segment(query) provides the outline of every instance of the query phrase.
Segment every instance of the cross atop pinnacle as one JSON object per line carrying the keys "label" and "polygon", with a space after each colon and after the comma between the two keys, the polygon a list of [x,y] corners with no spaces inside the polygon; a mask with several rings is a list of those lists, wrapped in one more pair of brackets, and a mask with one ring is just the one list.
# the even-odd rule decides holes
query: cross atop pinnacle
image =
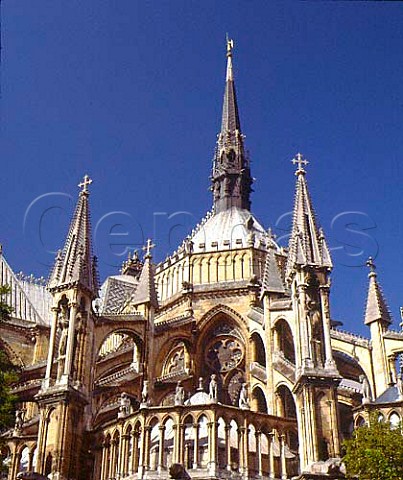
{"label": "cross atop pinnacle", "polygon": [[376,266],[374,262],[372,257],[369,257],[366,263],[366,266],[369,267],[370,271],[370,275],[373,274],[375,274]]}
{"label": "cross atop pinnacle", "polygon": [[231,38],[230,40],[227,33],[226,39],[226,41],[227,55],[226,53],[227,59],[226,82],[235,80],[234,79],[233,74],[232,57],[232,53],[234,46],[234,42]]}
{"label": "cross atop pinnacle", "polygon": [[305,159],[301,153],[297,153],[296,155],[291,161],[294,165],[298,165],[298,167],[296,171],[296,175],[305,173],[305,171],[303,167],[309,164],[309,161]]}
{"label": "cross atop pinnacle", "polygon": [[145,246],[142,247],[143,251],[145,251],[145,258],[150,258],[151,256],[151,251],[154,247],[155,249],[155,244],[153,244],[151,239],[148,239]]}
{"label": "cross atop pinnacle", "polygon": [[232,56],[232,51],[234,47],[234,42],[233,40],[229,38],[228,33],[226,35],[227,54],[227,56]]}
{"label": "cross atop pinnacle", "polygon": [[87,174],[86,174],[82,182],[78,184],[78,188],[79,186],[82,190],[80,191],[83,193],[88,193],[88,186],[93,182]]}

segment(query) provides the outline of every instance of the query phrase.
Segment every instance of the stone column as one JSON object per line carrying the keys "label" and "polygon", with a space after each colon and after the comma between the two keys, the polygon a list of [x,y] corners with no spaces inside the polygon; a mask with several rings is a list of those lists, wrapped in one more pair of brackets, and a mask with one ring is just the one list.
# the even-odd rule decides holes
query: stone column
{"label": "stone column", "polygon": [[179,449],[178,430],[178,424],[173,424],[172,428],[173,430],[174,435],[173,436],[173,463],[179,463]]}
{"label": "stone column", "polygon": [[75,322],[77,314],[78,304],[75,302],[70,302],[70,316],[69,320],[68,333],[66,353],[66,358],[64,368],[64,383],[68,383],[68,379],[71,374],[72,363],[75,338]]}
{"label": "stone column", "polygon": [[180,423],[178,425],[178,463],[183,464],[184,462],[184,428],[185,428],[184,424]]}
{"label": "stone column", "polygon": [[281,479],[283,480],[287,480],[287,472],[286,457],[285,446],[286,448],[285,435],[281,434],[279,438],[280,440],[280,447],[281,467]]}
{"label": "stone column", "polygon": [[142,426],[141,429],[139,436],[140,444],[139,457],[138,462],[138,466],[139,478],[141,478],[145,470],[145,466],[146,460],[145,461],[146,453],[146,428],[148,427]]}
{"label": "stone column", "polygon": [[139,464],[139,455],[138,448],[139,436],[139,432],[135,431],[132,434],[133,441],[132,445],[132,459],[131,472],[132,474],[136,472],[137,472]]}
{"label": "stone column", "polygon": [[162,471],[164,467],[164,450],[165,430],[165,426],[160,424],[159,429],[159,441],[158,462],[158,472]]}
{"label": "stone column", "polygon": [[144,435],[145,439],[144,444],[143,462],[143,466],[145,470],[149,470],[150,466],[150,442],[151,428],[150,426],[146,426],[145,428],[144,426]]}
{"label": "stone column", "polygon": [[127,434],[125,434],[121,436],[120,458],[120,467],[119,472],[122,477],[127,476],[128,472],[128,460],[129,440],[130,436]]}
{"label": "stone column", "polygon": [[111,445],[110,451],[109,468],[108,479],[111,478],[115,478],[116,466],[116,447],[117,443],[116,440],[112,440]]}
{"label": "stone column", "polygon": [[199,447],[199,427],[198,423],[194,423],[196,424],[193,424],[194,447],[193,458],[193,469],[197,469],[198,467],[199,457],[198,453]]}
{"label": "stone column", "polygon": [[50,339],[47,362],[45,377],[44,386],[45,388],[49,388],[50,384],[51,374],[52,364],[53,366],[55,344],[56,338],[56,333],[58,325],[58,315],[61,310],[57,307],[51,307],[52,315],[52,321]]}
{"label": "stone column", "polygon": [[301,356],[301,365],[304,367],[313,368],[313,362],[311,356],[311,349],[309,344],[311,340],[309,337],[307,324],[306,311],[306,289],[307,285],[303,283],[303,284],[298,285],[299,313],[300,332]]}
{"label": "stone column", "polygon": [[257,466],[258,474],[261,478],[263,475],[262,452],[261,443],[261,437],[262,433],[259,429],[255,432],[256,442],[256,454]]}
{"label": "stone column", "polygon": [[335,364],[333,357],[331,344],[330,327],[331,329],[330,318],[329,305],[328,300],[329,290],[329,286],[325,285],[320,287],[321,310],[322,312],[322,320],[324,336],[325,358],[325,365],[328,369],[329,367],[334,368]]}
{"label": "stone column", "polygon": [[11,480],[15,479],[17,474],[18,474],[20,454],[17,452],[16,445],[13,445],[14,450],[11,454],[11,460],[10,469],[8,475],[8,479],[12,479]]}
{"label": "stone column", "polygon": [[34,451],[32,450],[30,450],[28,456],[28,472],[32,471],[33,469],[33,459]]}
{"label": "stone column", "polygon": [[225,428],[225,449],[226,469],[231,472],[231,425],[226,423]]}
{"label": "stone column", "polygon": [[271,480],[275,478],[275,473],[274,452],[274,442],[276,433],[274,429],[273,431],[269,433],[269,461],[269,479]]}
{"label": "stone column", "polygon": [[214,474],[217,463],[217,423],[214,421],[208,423],[208,439],[209,467],[210,473]]}
{"label": "stone column", "polygon": [[101,467],[101,472],[100,474],[101,480],[106,480],[106,476],[107,466],[106,464],[107,460],[107,452],[108,444],[104,441],[102,445]]}
{"label": "stone column", "polygon": [[244,430],[243,441],[243,447],[244,467],[244,473],[247,478],[249,471],[249,428],[247,427],[247,423],[245,422]]}
{"label": "stone column", "polygon": [[239,470],[241,474],[244,470],[245,463],[244,460],[244,450],[243,446],[244,442],[244,438],[245,430],[243,426],[242,426],[238,428],[238,446],[239,466]]}

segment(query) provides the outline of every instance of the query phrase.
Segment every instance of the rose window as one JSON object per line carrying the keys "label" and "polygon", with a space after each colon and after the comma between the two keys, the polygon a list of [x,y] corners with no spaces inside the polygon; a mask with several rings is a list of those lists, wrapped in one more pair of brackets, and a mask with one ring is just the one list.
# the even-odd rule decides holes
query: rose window
{"label": "rose window", "polygon": [[205,356],[206,362],[213,371],[224,373],[230,371],[239,366],[243,358],[243,347],[240,341],[232,337],[228,338],[215,338],[211,340],[207,347]]}

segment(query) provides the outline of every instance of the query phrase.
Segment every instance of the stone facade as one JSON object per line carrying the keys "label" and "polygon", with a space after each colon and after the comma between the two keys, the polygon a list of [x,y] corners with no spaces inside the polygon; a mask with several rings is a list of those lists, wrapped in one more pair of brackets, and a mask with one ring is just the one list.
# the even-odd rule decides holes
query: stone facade
{"label": "stone facade", "polygon": [[250,211],[251,173],[241,130],[232,69],[232,41],[227,44],[227,70],[222,123],[214,159],[212,179],[213,208],[170,257],[155,266],[152,260],[152,241],[148,241],[142,262],[135,253],[123,264],[121,273],[108,278],[99,290],[96,261],[93,256],[89,215],[89,177],[84,179],[65,245],[58,255],[46,289],[42,283],[15,275],[1,255],[2,282],[13,287],[9,299],[14,309],[13,319],[1,325],[1,346],[13,362],[23,368],[20,382],[14,387],[20,401],[14,429],[4,433],[8,444],[4,452],[9,469],[8,480],[14,480],[19,472],[34,472],[56,480],[162,479],[167,478],[230,479],[310,479],[340,479],[340,443],[376,408],[392,423],[403,417],[402,381],[396,370],[396,359],[403,350],[403,334],[390,330],[391,319],[371,261],[365,323],[369,325],[370,340],[340,330],[332,320],[329,299],[332,264],[324,233],[318,226],[306,179],[306,160],[299,154],[295,157],[296,179],[293,225],[288,248],[279,247],[270,231],[266,231]]}

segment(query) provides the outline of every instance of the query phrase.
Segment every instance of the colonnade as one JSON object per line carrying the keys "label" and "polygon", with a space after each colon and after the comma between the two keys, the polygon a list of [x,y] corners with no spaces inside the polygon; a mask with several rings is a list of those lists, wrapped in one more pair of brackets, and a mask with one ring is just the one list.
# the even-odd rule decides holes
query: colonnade
{"label": "colonnade", "polygon": [[153,472],[163,478],[168,474],[169,467],[173,464],[182,464],[191,476],[191,471],[205,469],[211,477],[220,478],[219,472],[223,470],[237,472],[246,478],[250,475],[258,475],[263,478],[284,480],[295,473],[295,457],[288,448],[286,431],[282,427],[289,429],[291,425],[274,425],[269,421],[259,425],[244,415],[228,417],[214,411],[189,412],[179,415],[168,411],[170,407],[165,407],[162,413],[156,407],[147,409],[148,415],[136,414],[117,425],[104,431],[104,438],[101,452],[99,456],[100,466],[99,480],[115,480],[129,477],[144,478],[151,478]]}

